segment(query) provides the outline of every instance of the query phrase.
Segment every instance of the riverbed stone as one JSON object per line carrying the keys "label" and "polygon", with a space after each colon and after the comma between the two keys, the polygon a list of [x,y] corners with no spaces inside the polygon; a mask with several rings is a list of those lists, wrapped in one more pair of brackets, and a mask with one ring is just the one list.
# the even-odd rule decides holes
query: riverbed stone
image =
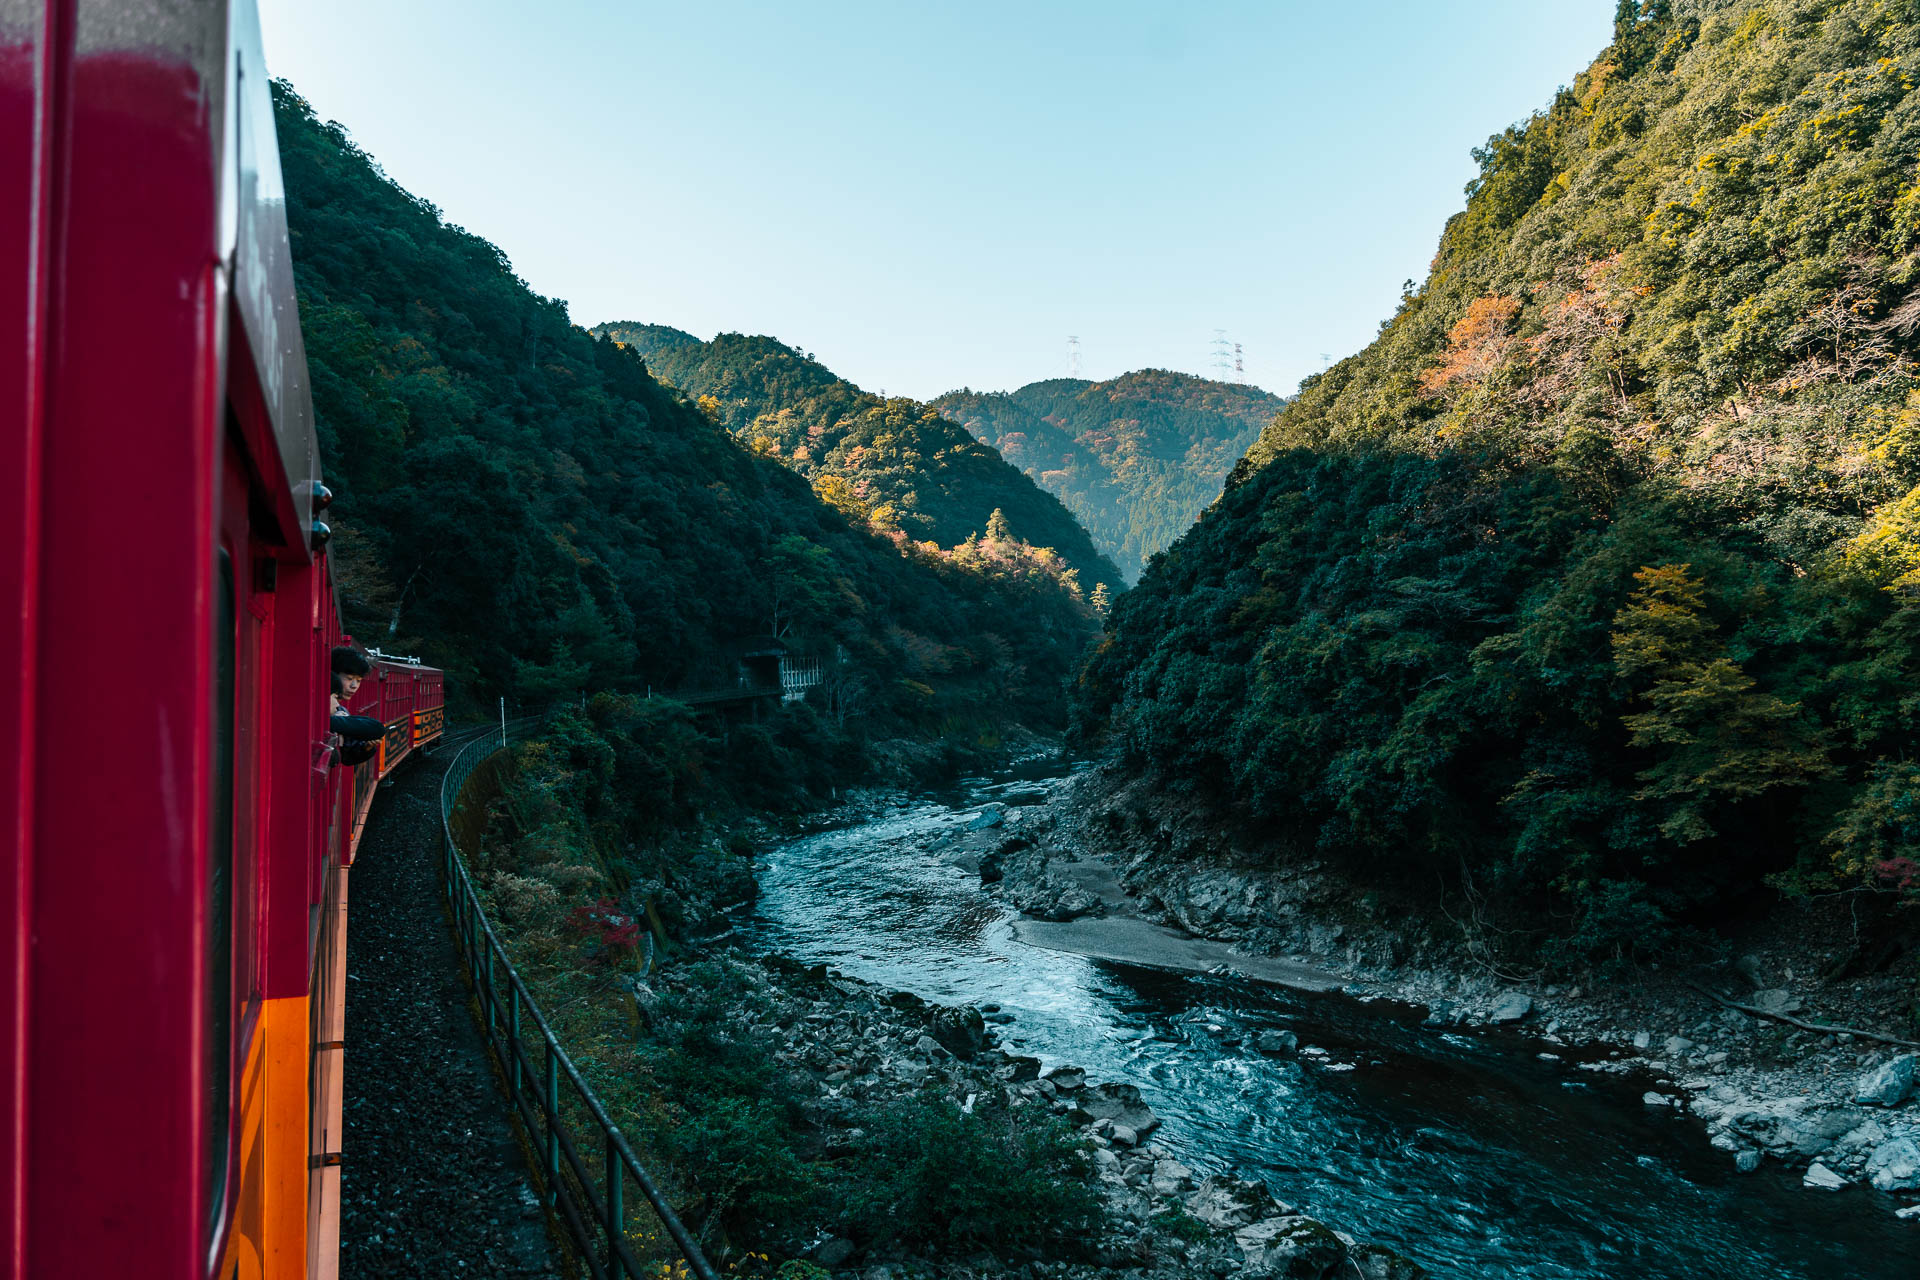
{"label": "riverbed stone", "polygon": [[1162,1158],[1155,1161],[1150,1186],[1154,1194],[1162,1196],[1176,1195],[1191,1189],[1193,1185],[1193,1169],[1173,1158]]}
{"label": "riverbed stone", "polygon": [[1808,1169],[1803,1178],[1803,1186],[1812,1189],[1835,1191],[1844,1189],[1849,1183],[1846,1179],[1820,1162],[1814,1162]]}
{"label": "riverbed stone", "polygon": [[1290,1030],[1268,1030],[1258,1033],[1255,1043],[1256,1049],[1263,1054],[1276,1055],[1290,1054],[1298,1050],[1298,1038],[1296,1033]]}
{"label": "riverbed stone", "polygon": [[1765,1013],[1785,1015],[1797,1012],[1804,1008],[1804,1002],[1787,988],[1772,988],[1758,991],[1752,997],[1752,1005]]}
{"label": "riverbed stone", "polygon": [[1132,1085],[1109,1083],[1081,1091],[1076,1104],[1078,1111],[1087,1117],[1082,1123],[1103,1118],[1112,1120],[1116,1126],[1123,1125],[1143,1138],[1159,1126],[1160,1121],[1143,1099],[1138,1089]]}
{"label": "riverbed stone", "polygon": [[984,1019],[979,1010],[971,1006],[939,1007],[930,1020],[930,1036],[943,1048],[962,1061],[969,1061],[988,1045]]}
{"label": "riverbed stone", "polygon": [[1663,1051],[1668,1059],[1675,1059],[1680,1058],[1695,1047],[1695,1042],[1683,1036],[1674,1035],[1667,1038],[1663,1045]]}
{"label": "riverbed stone", "polygon": [[968,825],[968,829],[974,831],[990,830],[1001,827],[1005,821],[1005,812],[1002,806],[995,804],[988,804]]}
{"label": "riverbed stone", "polygon": [[1509,992],[1495,1002],[1488,1014],[1489,1021],[1498,1024],[1514,1023],[1523,1020],[1532,1012],[1533,1002],[1531,996],[1518,992]]}
{"label": "riverbed stone", "polygon": [[1876,1148],[1866,1164],[1865,1171],[1870,1182],[1876,1189],[1884,1192],[1920,1190],[1920,1148],[1911,1139],[1902,1137],[1883,1144]]}
{"label": "riverbed stone", "polygon": [[1735,1156],[1734,1166],[1737,1172],[1744,1173],[1756,1172],[1762,1165],[1764,1157],[1760,1150],[1751,1148],[1739,1151]]}
{"label": "riverbed stone", "polygon": [[1859,1104],[1894,1108],[1904,1102],[1913,1091],[1915,1083],[1916,1067],[1920,1065],[1920,1055],[1904,1054],[1881,1065],[1861,1078],[1856,1089],[1856,1100]]}
{"label": "riverbed stone", "polygon": [[1209,1175],[1186,1201],[1187,1212],[1195,1218],[1217,1229],[1239,1229],[1267,1219],[1284,1216],[1292,1210],[1276,1201],[1264,1183],[1237,1179],[1222,1175]]}
{"label": "riverbed stone", "polygon": [[1822,1154],[1837,1140],[1857,1127],[1868,1117],[1854,1106],[1818,1104],[1804,1096],[1761,1100],[1743,1099],[1721,1105],[1709,1098],[1696,1099],[1693,1108],[1709,1121],[1709,1132],[1730,1131],[1765,1149],[1807,1158]]}
{"label": "riverbed stone", "polygon": [[1331,1230],[1313,1219],[1298,1215],[1289,1215],[1266,1220],[1236,1231],[1233,1237],[1245,1256],[1248,1273],[1253,1274],[1316,1280],[1336,1274],[1347,1255],[1346,1247]]}

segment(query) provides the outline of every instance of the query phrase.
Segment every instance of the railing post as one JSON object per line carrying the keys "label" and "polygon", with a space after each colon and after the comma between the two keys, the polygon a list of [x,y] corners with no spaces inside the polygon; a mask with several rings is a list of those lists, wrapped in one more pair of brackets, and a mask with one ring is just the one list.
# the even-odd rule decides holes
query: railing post
{"label": "railing post", "polygon": [[520,1046],[520,1004],[519,989],[517,985],[511,985],[509,1002],[510,1014],[509,1040],[511,1055],[510,1076],[512,1092],[517,1102],[522,1086],[522,1070]]}
{"label": "railing post", "polygon": [[558,1050],[553,1041],[549,1038],[546,1042],[545,1077],[545,1088],[542,1108],[546,1126],[545,1163],[547,1207],[554,1208],[558,1191],[560,1152],[558,1133]]}
{"label": "railing post", "polygon": [[613,1135],[608,1131],[605,1144],[606,1172],[606,1224],[608,1244],[607,1269],[613,1280],[622,1280],[627,1275],[621,1253],[621,1243],[624,1236],[623,1177],[624,1171]]}
{"label": "railing post", "polygon": [[494,986],[494,949],[490,942],[484,949],[484,980],[486,1023],[487,1038],[491,1041],[498,1022],[497,1011],[497,999]]}

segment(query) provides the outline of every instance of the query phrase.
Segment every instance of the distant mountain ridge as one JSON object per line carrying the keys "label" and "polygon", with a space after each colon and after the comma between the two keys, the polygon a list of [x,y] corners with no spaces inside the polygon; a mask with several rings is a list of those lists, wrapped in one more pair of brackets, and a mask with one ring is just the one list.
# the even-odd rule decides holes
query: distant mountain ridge
{"label": "distant mountain ridge", "polygon": [[[464,706],[575,704],[588,695],[595,724],[622,723],[620,764],[601,754],[588,769],[665,824],[739,802],[797,806],[860,774],[867,740],[918,734],[978,743],[998,733],[1004,716],[1045,729],[1065,726],[1067,677],[1098,622],[1081,591],[1066,589],[1056,558],[1003,537],[936,554],[856,520],[791,469],[745,448],[682,394],[654,379],[634,350],[588,336],[558,301],[533,294],[497,247],[446,222],[435,206],[393,184],[340,126],[322,121],[289,84],[273,89],[296,286],[322,462],[332,494],[330,548],[348,629],[399,649],[430,653]],[[818,691],[718,741],[672,699],[628,696],[732,684],[738,642],[771,635],[830,669]],[[660,348],[699,343],[690,335],[659,328],[631,336]]]}
{"label": "distant mountain ridge", "polygon": [[641,352],[652,374],[688,395],[717,422],[763,455],[774,457],[813,481],[816,491],[851,516],[949,548],[988,534],[992,514],[1001,511],[1013,539],[1055,552],[1086,594],[1102,584],[1111,592],[1124,588],[1126,578],[1062,502],[960,426],[921,402],[902,397],[881,398],[838,376],[811,357],[770,337],[727,333],[706,342],[667,326],[617,320],[596,326],[592,332]]}
{"label": "distant mountain ridge", "polygon": [[937,398],[931,403],[1061,499],[1132,581],[1147,560],[1183,533],[1220,492],[1226,475],[1287,401],[1250,385],[1221,382],[1166,370],[1145,369],[1104,381],[1056,379],[1032,383],[1011,392],[983,393],[964,388]]}

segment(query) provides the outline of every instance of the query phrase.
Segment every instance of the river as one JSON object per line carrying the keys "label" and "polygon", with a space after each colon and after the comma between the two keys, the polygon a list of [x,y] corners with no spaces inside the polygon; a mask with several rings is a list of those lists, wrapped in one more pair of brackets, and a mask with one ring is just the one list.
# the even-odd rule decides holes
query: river
{"label": "river", "polygon": [[[1279,1198],[1343,1231],[1396,1248],[1442,1277],[1607,1280],[1913,1280],[1920,1275],[1920,1233],[1893,1218],[1878,1193],[1857,1188],[1835,1194],[1802,1190],[1798,1176],[1774,1165],[1740,1176],[1688,1118],[1641,1104],[1643,1083],[1578,1071],[1576,1052],[1509,1033],[1455,1033],[1422,1028],[1419,1011],[1393,1002],[1298,992],[1230,978],[1173,974],[1031,947],[1012,938],[1011,911],[932,847],[991,799],[1017,805],[1043,796],[1050,779],[1005,777],[901,806],[861,823],[797,838],[768,852],[752,929],[755,945],[941,1003],[997,1006],[1001,1041],[1009,1050],[1086,1067],[1092,1080],[1134,1083],[1165,1122],[1160,1138],[1198,1169],[1262,1178]],[[1250,1048],[1255,1032],[1286,1027],[1317,1052],[1270,1059]]]}

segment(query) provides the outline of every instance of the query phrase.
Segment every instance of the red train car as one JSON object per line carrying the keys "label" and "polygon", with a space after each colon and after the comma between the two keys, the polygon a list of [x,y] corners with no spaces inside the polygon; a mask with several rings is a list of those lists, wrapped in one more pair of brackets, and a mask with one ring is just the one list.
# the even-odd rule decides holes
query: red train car
{"label": "red train car", "polygon": [[0,1079],[0,1254],[8,1276],[167,1280],[331,1275],[337,1241],[344,930],[348,865],[380,773],[439,732],[444,701],[439,673],[413,662],[381,661],[355,703],[390,726],[382,756],[354,771],[331,767],[327,752],[328,649],[341,638],[320,513],[325,504],[294,293],[272,110],[253,0],[0,0],[0,641],[0,665],[16,683],[0,712]]}

